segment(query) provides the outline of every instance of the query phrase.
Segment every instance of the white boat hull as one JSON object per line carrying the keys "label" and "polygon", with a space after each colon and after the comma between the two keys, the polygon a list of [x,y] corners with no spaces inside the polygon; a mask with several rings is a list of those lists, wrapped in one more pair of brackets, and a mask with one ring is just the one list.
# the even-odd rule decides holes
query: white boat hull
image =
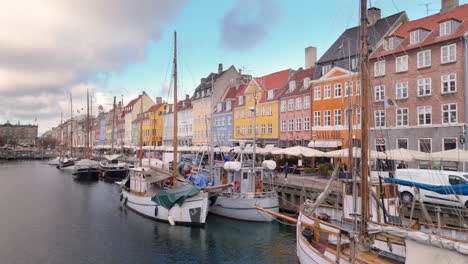
{"label": "white boat hull", "polygon": [[126,207],[144,216],[158,221],[169,222],[169,215],[177,225],[192,225],[201,226],[205,225],[208,211],[208,192],[199,192],[197,195],[187,198],[181,206],[176,204],[169,210],[150,200],[152,197],[136,195],[126,191],[127,190],[122,190],[121,201]]}
{"label": "white boat hull", "polygon": [[261,222],[269,222],[274,221],[275,217],[267,213],[257,210],[253,208],[255,205],[275,212],[279,212],[279,202],[278,198],[275,194],[268,197],[255,198],[254,193],[250,199],[247,194],[241,197],[231,196],[218,196],[216,200],[210,207],[209,211],[210,213],[228,218],[244,221]]}

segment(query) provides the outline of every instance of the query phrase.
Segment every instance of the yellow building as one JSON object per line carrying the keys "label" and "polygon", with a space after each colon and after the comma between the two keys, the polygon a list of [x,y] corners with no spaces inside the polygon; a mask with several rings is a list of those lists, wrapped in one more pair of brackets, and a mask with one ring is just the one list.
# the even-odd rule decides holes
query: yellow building
{"label": "yellow building", "polygon": [[164,113],[166,107],[166,103],[159,103],[161,104],[156,104],[150,107],[145,113],[148,117],[148,119],[144,121],[143,126],[143,141],[146,146],[162,146],[163,128],[163,117],[162,113]]}
{"label": "yellow building", "polygon": [[[256,132],[258,143],[271,144],[278,145],[279,137],[279,102],[278,98],[282,92],[287,82],[291,76],[292,70],[288,69],[261,77],[252,79],[248,85],[244,90],[239,90],[234,106],[234,119],[233,134],[235,139],[253,139],[254,131],[254,113],[256,116]],[[255,114],[254,109],[256,109]]]}

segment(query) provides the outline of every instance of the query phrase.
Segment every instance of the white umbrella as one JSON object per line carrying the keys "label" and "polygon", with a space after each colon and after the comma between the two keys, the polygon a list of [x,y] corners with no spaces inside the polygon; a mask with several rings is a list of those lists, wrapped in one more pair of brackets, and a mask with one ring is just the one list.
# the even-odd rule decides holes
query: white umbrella
{"label": "white umbrella", "polygon": [[296,146],[288,148],[272,151],[271,153],[277,155],[281,154],[295,156],[314,157],[323,157],[325,153],[317,150],[301,146]]}
{"label": "white umbrella", "polygon": [[[349,156],[349,150],[350,149],[347,148],[334,151],[326,152],[323,157],[336,158],[348,158]],[[370,158],[373,159],[384,159],[387,157],[381,152],[379,152],[372,150],[370,152]],[[353,157],[356,158],[360,158],[361,156],[361,148],[353,147]]]}
{"label": "white umbrella", "polygon": [[267,147],[263,149],[258,152],[260,154],[266,155],[272,153],[274,151],[280,150],[280,148],[272,147]]}
{"label": "white umbrella", "polygon": [[458,162],[468,162],[468,151],[460,149],[454,149],[450,150],[432,153],[431,156],[433,160],[453,161]]}
{"label": "white umbrella", "polygon": [[226,146],[222,146],[220,147],[216,147],[212,150],[215,152],[219,152],[226,153],[231,152],[229,151],[233,149],[233,147]]}
{"label": "white umbrella", "polygon": [[400,148],[401,149],[395,149],[388,151],[385,152],[386,158],[392,160],[410,161],[419,160],[430,160],[432,156],[428,153]]}

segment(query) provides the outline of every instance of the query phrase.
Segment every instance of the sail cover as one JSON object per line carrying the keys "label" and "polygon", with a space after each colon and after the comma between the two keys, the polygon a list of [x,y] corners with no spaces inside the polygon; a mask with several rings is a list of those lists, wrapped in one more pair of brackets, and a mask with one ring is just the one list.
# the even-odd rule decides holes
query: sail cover
{"label": "sail cover", "polygon": [[468,195],[468,184],[448,185],[434,185],[426,184],[415,182],[404,180],[393,178],[385,178],[385,181],[389,183],[394,183],[406,186],[415,187],[422,189],[432,191],[441,194],[446,195],[451,194],[464,195]]}
{"label": "sail cover", "polygon": [[171,209],[175,204],[182,205],[187,198],[195,195],[200,192],[201,188],[197,186],[191,185],[184,185],[173,189],[165,190],[159,192],[154,196],[153,196],[151,200],[164,207],[167,209]]}

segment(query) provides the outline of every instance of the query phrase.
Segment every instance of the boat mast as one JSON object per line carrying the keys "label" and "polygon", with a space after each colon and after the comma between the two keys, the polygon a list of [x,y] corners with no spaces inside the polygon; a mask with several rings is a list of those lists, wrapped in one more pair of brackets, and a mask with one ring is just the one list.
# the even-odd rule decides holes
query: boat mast
{"label": "boat mast", "polygon": [[173,176],[172,187],[174,188],[176,187],[177,175],[177,145],[178,141],[177,134],[178,130],[177,129],[177,34],[175,30],[174,32],[174,57],[173,61],[174,65],[174,69],[173,73],[174,77],[174,98],[173,111],[174,115],[173,120],[173,128],[174,126],[173,133]]}
{"label": "boat mast", "polygon": [[211,177],[214,177],[213,170],[214,159],[214,155],[213,146],[214,142],[213,135],[214,137],[213,130],[213,125],[214,121],[213,112],[214,105],[213,107],[214,102],[213,98],[214,84],[214,75],[212,75],[211,84],[211,92],[210,103],[211,107],[210,116],[211,120],[210,118],[210,149],[209,172]]}
{"label": "boat mast", "polygon": [[[123,94],[121,96],[121,103],[119,109],[119,114],[121,115],[120,119],[122,119],[122,111],[124,111],[124,107]],[[123,139],[124,133],[120,132],[121,136],[120,138],[121,148],[120,153],[123,154],[124,148],[124,137]],[[118,129],[118,133],[119,135],[119,130],[121,129]],[[120,123],[122,123],[121,121]]]}
{"label": "boat mast", "polygon": [[70,157],[73,158],[73,112],[72,99],[72,95],[70,92]]}
{"label": "boat mast", "polygon": [[87,88],[87,107],[86,124],[86,128],[85,143],[84,150],[85,158],[89,158],[90,157],[89,154],[89,91]]}
{"label": "boat mast", "polygon": [[92,120],[91,121],[89,126],[90,126],[89,136],[90,140],[90,151],[92,154],[93,150],[94,140],[93,134],[94,126],[94,120],[95,122],[93,115],[93,106],[92,102],[93,98],[91,94],[90,99],[90,115]]}
{"label": "boat mast", "polygon": [[[143,96],[144,94],[142,93],[140,102],[140,106],[139,123],[139,162],[141,168],[142,166],[142,138],[143,118]],[[114,98],[114,103],[115,101],[115,96]]]}
{"label": "boat mast", "polygon": [[113,155],[114,151],[114,138],[115,128],[116,106],[116,96],[114,96],[113,107],[112,125],[112,129],[111,142],[111,152]]}
{"label": "boat mast", "polygon": [[362,100],[362,109],[361,138],[362,142],[361,151],[361,215],[361,238],[365,238],[368,237],[367,222],[369,218],[369,203],[368,180],[368,155],[369,151],[368,136],[368,128],[369,124],[368,120],[369,116],[368,101],[368,83],[369,79],[368,68],[368,49],[367,26],[367,0],[361,0],[361,41],[361,66],[360,70],[361,76],[361,84],[362,92],[361,96]]}
{"label": "boat mast", "polygon": [[63,113],[61,110],[61,114],[60,129],[60,136],[59,140],[60,140],[59,144],[60,150],[60,158],[64,157],[63,156]]}

